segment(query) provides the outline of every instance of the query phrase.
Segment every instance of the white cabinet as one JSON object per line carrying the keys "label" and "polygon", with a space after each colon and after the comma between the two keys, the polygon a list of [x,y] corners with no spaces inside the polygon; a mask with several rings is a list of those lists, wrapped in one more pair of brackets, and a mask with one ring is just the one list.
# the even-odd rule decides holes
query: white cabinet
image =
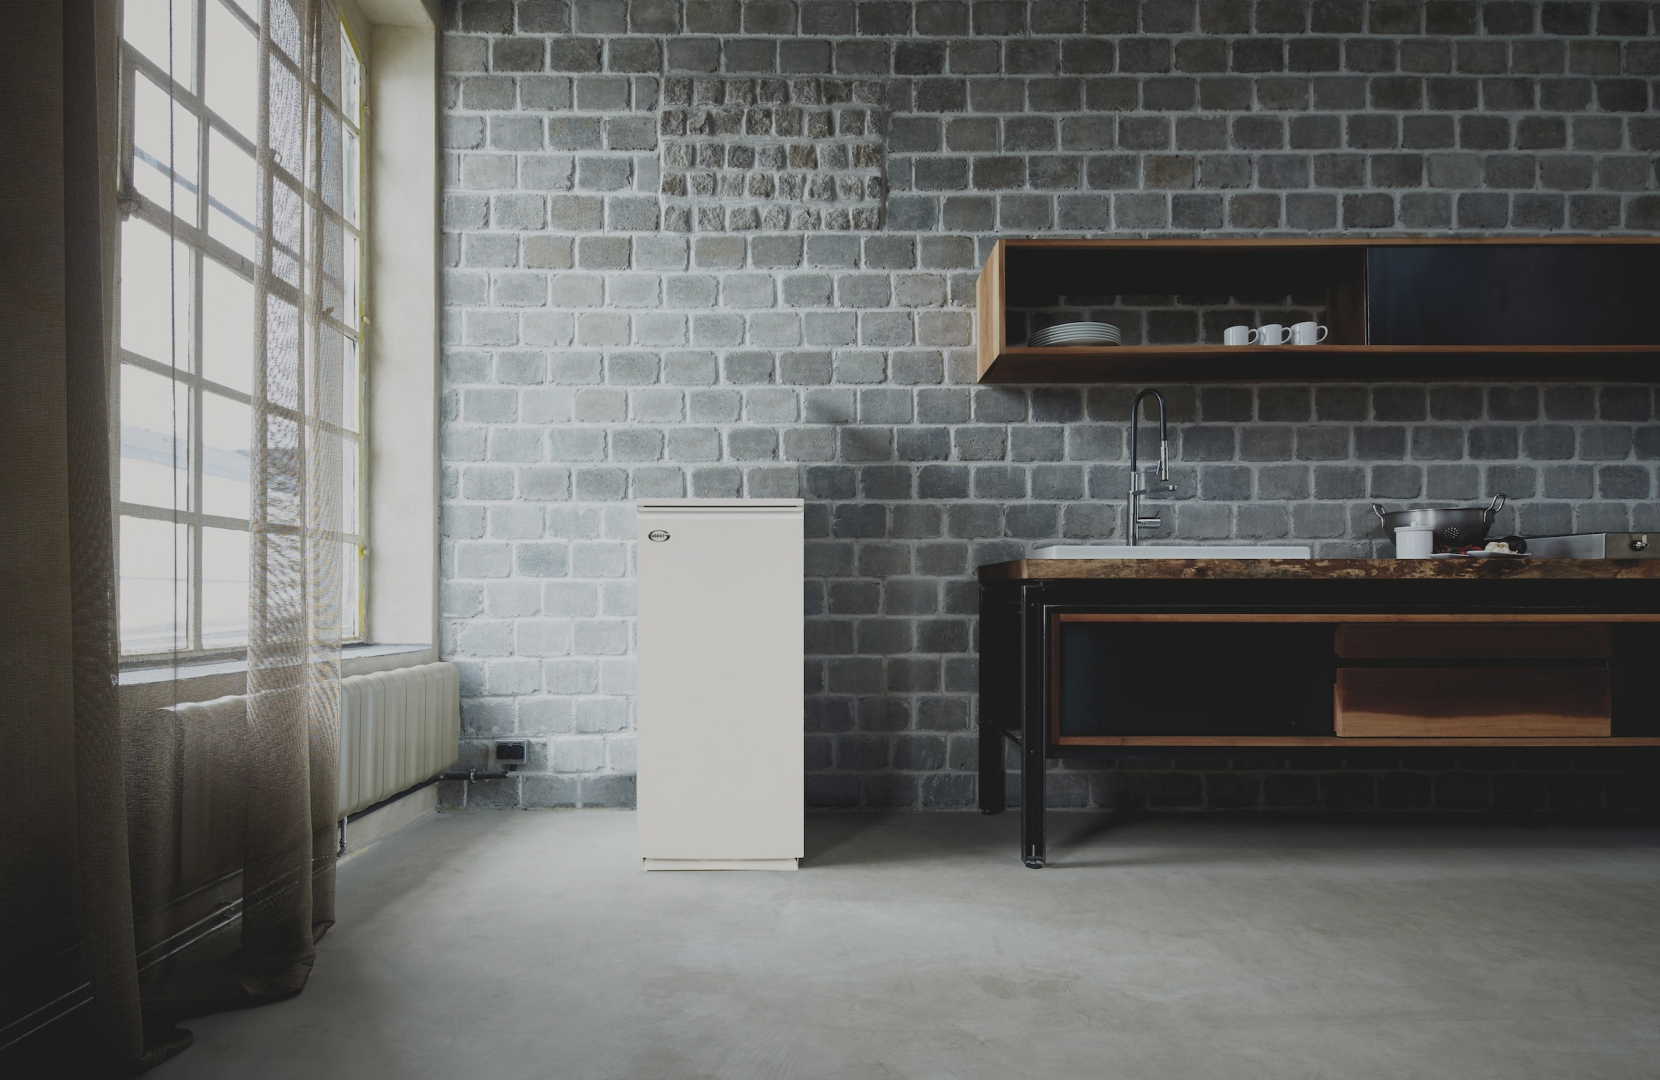
{"label": "white cabinet", "polygon": [[804,764],[803,759],[803,504],[801,500],[704,500],[645,500],[637,504],[638,589],[637,780],[639,852],[645,869],[794,869],[803,853]]}

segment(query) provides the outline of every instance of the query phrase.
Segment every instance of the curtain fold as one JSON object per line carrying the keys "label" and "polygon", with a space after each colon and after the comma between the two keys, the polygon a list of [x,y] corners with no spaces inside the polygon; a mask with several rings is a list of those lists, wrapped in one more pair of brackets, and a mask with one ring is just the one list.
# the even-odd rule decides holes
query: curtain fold
{"label": "curtain fold", "polygon": [[65,259],[64,263],[66,420],[77,831],[77,899],[84,944],[86,976],[91,989],[90,1020],[102,1056],[110,1062],[160,1060],[182,1041],[180,1036],[159,1036],[155,1053],[147,1055],[138,984],[116,674],[118,668],[107,359],[114,297],[113,253],[116,222],[115,4],[93,0],[64,0],[63,9]]}
{"label": "curtain fold", "polygon": [[340,338],[325,327],[329,286],[341,281],[339,229],[330,223],[325,196],[331,166],[338,177],[338,146],[324,139],[323,87],[331,51],[338,72],[338,17],[321,0],[269,0],[260,40],[261,94],[257,195],[250,594],[247,731],[251,766],[246,772],[243,943],[234,960],[245,991],[256,1000],[277,999],[299,991],[313,962],[313,944],[333,922],[334,808],[337,786],[340,638],[339,571],[342,356]]}
{"label": "curtain fold", "polygon": [[[135,200],[121,162],[120,0],[36,0],[12,7],[0,54],[7,167],[0,174],[0,453],[0,605],[10,614],[0,627],[0,736],[23,780],[5,789],[0,835],[0,1072],[123,1076],[152,1066],[189,1045],[180,1018],[280,999],[301,991],[315,961],[316,941],[333,921],[340,661],[342,337],[328,325],[341,303],[341,229],[328,211],[340,182],[340,138],[329,133],[326,100],[338,100],[339,20],[328,0],[261,0],[260,90],[252,427],[247,681],[240,708],[177,713],[193,696],[175,657],[171,680],[124,692],[118,684],[118,548],[112,479],[119,235]],[[179,353],[153,358],[184,374],[200,371],[201,357]],[[175,498],[174,515],[192,512],[188,488]],[[236,827],[212,827],[228,814]]]}

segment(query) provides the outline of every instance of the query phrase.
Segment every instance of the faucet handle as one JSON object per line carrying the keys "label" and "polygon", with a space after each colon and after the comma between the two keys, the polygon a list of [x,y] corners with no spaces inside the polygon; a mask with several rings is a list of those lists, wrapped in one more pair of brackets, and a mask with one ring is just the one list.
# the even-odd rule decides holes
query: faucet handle
{"label": "faucet handle", "polygon": [[1141,494],[1174,492],[1176,486],[1172,481],[1159,479],[1156,470],[1150,468],[1138,470],[1132,480],[1134,490]]}

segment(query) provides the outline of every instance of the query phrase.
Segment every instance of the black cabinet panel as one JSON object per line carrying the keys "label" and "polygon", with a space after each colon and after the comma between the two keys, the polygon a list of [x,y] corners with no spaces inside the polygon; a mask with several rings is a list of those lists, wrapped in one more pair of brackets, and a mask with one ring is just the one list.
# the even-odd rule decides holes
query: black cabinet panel
{"label": "black cabinet panel", "polygon": [[1062,736],[1126,735],[1331,735],[1332,726],[1333,630],[1329,625],[1161,623],[1061,622],[1059,730]]}
{"label": "black cabinet panel", "polygon": [[1613,735],[1621,737],[1660,737],[1660,667],[1655,661],[1660,654],[1660,626],[1636,624],[1615,627],[1612,666],[1612,701]]}
{"label": "black cabinet panel", "polygon": [[1660,284],[1660,252],[1650,245],[1540,245],[1423,245],[1371,247],[1367,253],[1367,342],[1374,345],[1594,345],[1649,344],[1660,342],[1660,306],[1655,300]]}

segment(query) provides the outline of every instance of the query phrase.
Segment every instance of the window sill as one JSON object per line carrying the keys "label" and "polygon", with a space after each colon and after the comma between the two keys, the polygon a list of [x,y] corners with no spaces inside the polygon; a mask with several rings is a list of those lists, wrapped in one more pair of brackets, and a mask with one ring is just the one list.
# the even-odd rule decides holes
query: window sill
{"label": "window sill", "polygon": [[[347,676],[412,666],[437,660],[436,651],[433,646],[424,644],[388,643],[347,645],[342,647],[342,675]],[[119,686],[135,686],[157,684],[177,680],[183,682],[227,676],[246,676],[246,659],[237,659],[179,664],[155,664],[125,669],[119,673]]]}

